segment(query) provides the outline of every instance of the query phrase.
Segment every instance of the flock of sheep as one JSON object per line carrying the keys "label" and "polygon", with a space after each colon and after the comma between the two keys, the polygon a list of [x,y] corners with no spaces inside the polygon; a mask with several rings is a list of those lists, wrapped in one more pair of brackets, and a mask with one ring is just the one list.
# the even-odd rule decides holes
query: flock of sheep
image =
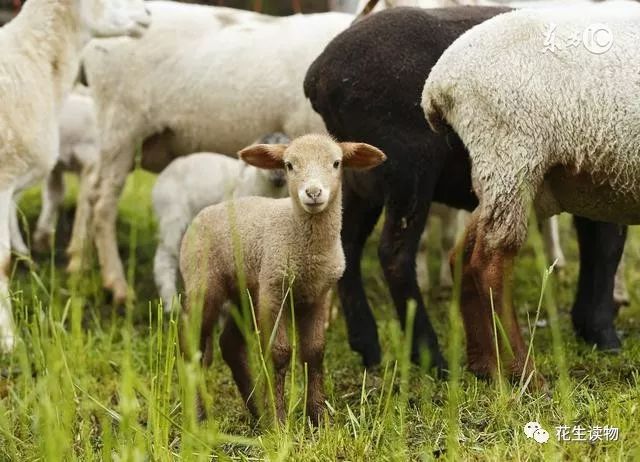
{"label": "flock of sheep", "polygon": [[[613,324],[619,304],[628,300],[620,266],[627,225],[640,222],[640,107],[635,98],[640,90],[636,41],[640,33],[640,6],[626,1],[512,10],[494,6],[456,6],[448,8],[390,8],[358,16],[334,12],[277,18],[246,11],[161,1],[125,0],[29,0],[16,18],[0,30],[0,328],[0,348],[9,353],[16,343],[9,282],[11,252],[29,254],[20,232],[15,203],[21,190],[47,178],[33,245],[44,250],[50,245],[64,191],[63,171],[80,174],[78,205],[68,251],[70,272],[81,272],[95,243],[104,286],[119,304],[130,296],[116,242],[117,201],[139,150],[143,168],[160,173],[153,191],[153,206],[159,222],[159,242],[153,272],[164,310],[182,308],[181,347],[187,358],[201,351],[203,364],[211,362],[213,327],[229,302],[239,305],[247,289],[261,331],[272,335],[269,354],[274,364],[276,415],[284,419],[284,384],[291,352],[287,335],[287,297],[294,302],[301,357],[308,367],[307,415],[317,423],[324,407],[322,364],[330,292],[336,284],[352,348],[360,353],[366,367],[378,364],[381,356],[376,325],[363,287],[360,263],[365,242],[385,210],[378,255],[401,323],[405,324],[409,303],[416,303],[411,360],[424,363],[425,354],[436,373],[448,369],[417,284],[416,258],[432,203],[444,222],[445,252],[451,247],[460,226],[466,229],[450,260],[461,265],[461,307],[467,341],[467,367],[477,375],[492,376],[498,369],[494,309],[507,335],[499,341],[504,370],[535,385],[543,382],[525,346],[511,301],[512,263],[524,242],[532,209],[543,226],[551,259],[563,263],[554,214],[572,212],[580,246],[580,273],[572,317],[576,334],[603,350],[618,350],[621,345]],[[251,413],[258,414],[243,333],[235,317],[227,318],[220,340],[222,354]],[[585,36],[595,23],[613,39],[605,51],[589,49]],[[441,270],[441,281],[452,284],[448,261]],[[457,208],[474,213],[459,221]],[[185,287],[179,298],[178,266]],[[373,0],[360,7],[368,13],[376,4]]]}

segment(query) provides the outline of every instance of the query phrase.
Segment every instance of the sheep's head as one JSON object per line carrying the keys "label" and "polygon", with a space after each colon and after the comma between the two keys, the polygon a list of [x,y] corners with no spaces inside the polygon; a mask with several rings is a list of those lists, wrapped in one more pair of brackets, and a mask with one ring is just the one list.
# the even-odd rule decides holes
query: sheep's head
{"label": "sheep's head", "polygon": [[334,200],[341,188],[342,168],[370,169],[382,163],[387,158],[379,149],[364,143],[338,143],[325,135],[306,135],[294,140],[289,144],[259,144],[248,147],[239,152],[239,157],[249,164],[266,169],[285,168],[291,199],[307,213],[314,214],[324,211]]}
{"label": "sheep's head", "polygon": [[144,33],[151,23],[151,15],[145,4],[144,0],[74,0],[78,3],[81,20],[89,32],[92,37],[102,38],[120,36],[124,36],[141,37]]}

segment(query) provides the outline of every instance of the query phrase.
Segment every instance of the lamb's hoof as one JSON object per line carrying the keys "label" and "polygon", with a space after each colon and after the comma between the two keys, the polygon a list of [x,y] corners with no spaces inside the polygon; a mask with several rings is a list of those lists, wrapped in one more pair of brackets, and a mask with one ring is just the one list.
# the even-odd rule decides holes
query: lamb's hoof
{"label": "lamb's hoof", "polygon": [[112,282],[108,282],[104,284],[104,289],[112,294],[112,303],[117,306],[125,305],[129,299],[128,288],[127,283],[122,280],[116,280]]}
{"label": "lamb's hoof", "polygon": [[32,244],[35,251],[39,253],[46,253],[51,250],[52,246],[53,235],[49,232],[40,230],[35,230],[33,238],[33,242]]}
{"label": "lamb's hoof", "polygon": [[74,255],[72,255],[66,268],[66,272],[69,274],[78,274],[82,271],[83,267],[82,262],[82,258]]}
{"label": "lamb's hoof", "polygon": [[598,350],[608,353],[616,354],[620,352],[622,347],[622,344],[617,334],[616,330],[612,327],[601,329],[590,329],[586,328],[576,329],[577,335],[583,339],[587,343],[591,345],[595,345]]}
{"label": "lamb's hoof", "polygon": [[630,304],[630,297],[628,292],[624,291],[618,291],[614,290],[614,292],[613,296],[614,302],[618,308],[625,306],[629,306]]}

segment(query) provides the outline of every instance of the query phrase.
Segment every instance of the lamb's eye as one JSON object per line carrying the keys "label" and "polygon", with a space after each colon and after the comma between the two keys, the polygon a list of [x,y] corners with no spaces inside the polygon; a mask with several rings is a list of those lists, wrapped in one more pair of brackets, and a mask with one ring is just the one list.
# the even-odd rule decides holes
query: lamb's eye
{"label": "lamb's eye", "polygon": [[340,166],[340,161],[338,160],[333,163],[333,165],[334,169],[338,169]]}
{"label": "lamb's eye", "polygon": [[288,172],[294,171],[293,170],[293,166],[291,162],[285,162],[285,167]]}

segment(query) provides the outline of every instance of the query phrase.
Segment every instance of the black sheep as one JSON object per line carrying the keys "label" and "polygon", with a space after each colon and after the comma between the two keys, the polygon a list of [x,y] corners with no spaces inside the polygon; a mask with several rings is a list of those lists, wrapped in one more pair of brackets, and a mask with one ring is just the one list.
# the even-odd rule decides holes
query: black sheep
{"label": "black sheep", "polygon": [[[443,51],[467,29],[509,9],[488,7],[460,7],[443,9],[395,8],[368,16],[336,37],[309,68],[304,85],[305,93],[333,136],[342,141],[361,141],[377,146],[387,154],[388,162],[372,171],[345,174],[343,193],[344,213],[342,239],[348,267],[339,283],[339,295],[347,323],[351,347],[362,355],[366,367],[380,363],[380,349],[375,322],[363,288],[360,265],[363,247],[384,208],[386,212],[379,250],[379,256],[399,318],[404,325],[408,302],[414,299],[417,305],[413,334],[412,359],[418,362],[424,345],[428,348],[433,365],[440,369],[445,366],[434,330],[428,318],[416,278],[415,261],[420,239],[432,200],[469,211],[478,204],[470,183],[470,164],[464,146],[453,132],[441,137],[430,131],[420,104],[425,79]],[[575,222],[580,242],[581,264],[578,292],[573,309],[573,321],[579,336],[603,349],[619,348],[620,344],[614,329],[613,281],[626,236],[626,229],[578,218]]]}

